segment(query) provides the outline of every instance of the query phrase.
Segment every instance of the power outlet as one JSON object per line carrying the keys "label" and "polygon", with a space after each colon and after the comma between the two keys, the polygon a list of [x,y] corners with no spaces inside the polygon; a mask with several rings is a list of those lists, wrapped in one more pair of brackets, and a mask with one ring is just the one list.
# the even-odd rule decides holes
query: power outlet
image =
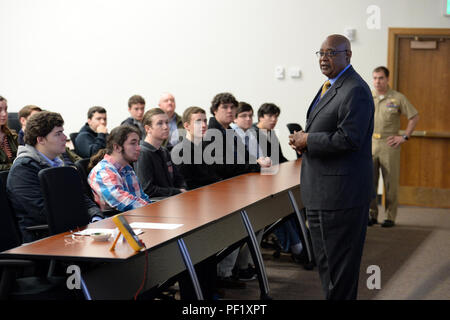
{"label": "power outlet", "polygon": [[285,77],[285,68],[282,66],[276,66],[275,69],[275,75],[276,79],[284,79]]}

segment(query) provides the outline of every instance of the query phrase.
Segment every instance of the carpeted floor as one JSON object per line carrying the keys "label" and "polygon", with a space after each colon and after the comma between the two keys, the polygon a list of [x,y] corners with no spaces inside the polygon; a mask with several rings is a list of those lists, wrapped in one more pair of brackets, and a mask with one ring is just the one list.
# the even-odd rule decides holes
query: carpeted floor
{"label": "carpeted floor", "polygon": [[[395,228],[381,228],[379,224],[368,228],[360,274],[358,299],[367,300],[384,300],[425,299],[450,300],[450,209],[438,209],[414,207],[400,207]],[[270,295],[277,300],[312,300],[323,299],[317,268],[311,271],[306,271],[292,261],[290,255],[283,255],[277,259],[273,257],[271,251],[263,249],[263,256],[269,281]],[[226,289],[224,299],[259,299],[260,292],[257,280],[249,281],[245,289]],[[373,271],[367,274],[367,268],[372,265],[379,266],[381,274],[381,289],[368,289],[366,282],[373,283],[371,276]],[[379,220],[383,218],[383,211],[381,208]]]}

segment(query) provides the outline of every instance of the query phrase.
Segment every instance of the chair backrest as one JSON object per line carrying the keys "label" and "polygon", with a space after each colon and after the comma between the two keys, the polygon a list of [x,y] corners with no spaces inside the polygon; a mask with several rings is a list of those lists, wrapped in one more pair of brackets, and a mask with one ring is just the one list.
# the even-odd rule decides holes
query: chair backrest
{"label": "chair backrest", "polygon": [[[298,132],[303,130],[301,125],[297,123],[289,123],[288,122],[287,127],[289,131],[291,135],[292,134],[296,131]],[[301,155],[297,153],[296,152],[297,159],[301,157]]]}
{"label": "chair backrest", "polygon": [[71,140],[73,144],[75,144],[75,140],[78,135],[78,132],[74,132],[69,134],[70,140]]}
{"label": "chair backrest", "polygon": [[70,133],[69,136],[73,146],[75,153],[79,154],[77,152],[76,143],[75,145],[75,140],[78,135],[78,132],[72,132],[74,133]]}
{"label": "chair backrest", "polygon": [[19,246],[22,242],[21,236],[15,216],[7,196],[6,187],[7,178],[9,171],[1,171],[0,174],[0,235],[0,252]]}
{"label": "chair backrest", "polygon": [[94,198],[90,187],[87,181],[88,173],[89,175],[88,168],[87,170],[90,160],[90,158],[85,158],[87,159],[82,159],[75,162],[75,165],[82,180],[84,190],[87,196],[94,200]]}
{"label": "chair backrest", "polygon": [[299,131],[303,130],[301,125],[297,123],[288,123],[287,126],[288,129],[291,135],[292,134],[294,133],[294,131],[300,132]]}
{"label": "chair backrest", "polygon": [[43,193],[50,233],[55,234],[64,232],[84,226],[89,223],[89,214],[84,199],[84,194],[81,179],[76,169],[68,166],[66,167],[54,167],[41,170],[38,175],[40,180],[41,188]]}
{"label": "chair backrest", "polygon": [[8,112],[8,127],[14,130],[18,133],[21,129],[22,127],[18,118],[18,112]]}

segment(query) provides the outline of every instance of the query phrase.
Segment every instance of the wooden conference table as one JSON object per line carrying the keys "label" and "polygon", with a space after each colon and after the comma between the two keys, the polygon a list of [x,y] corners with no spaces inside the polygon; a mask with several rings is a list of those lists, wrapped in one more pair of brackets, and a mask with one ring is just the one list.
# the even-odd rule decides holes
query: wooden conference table
{"label": "wooden conference table", "polygon": [[[280,164],[277,173],[273,175],[264,175],[257,173],[246,174],[171,197],[124,213],[129,223],[143,222],[183,224],[174,230],[146,229],[138,236],[144,243],[148,251],[147,264],[147,276],[143,291],[161,283],[187,269],[193,281],[198,298],[203,299],[193,265],[231,245],[247,237],[253,256],[257,258],[256,265],[259,272],[259,280],[265,294],[269,291],[264,266],[254,232],[260,230],[295,211],[304,232],[304,222],[297,208],[302,206],[300,196],[300,169],[301,159]],[[87,236],[73,236],[70,231],[36,241],[1,253],[1,257],[33,259],[51,259],[72,262],[96,262],[95,267],[82,270],[82,289],[87,299],[131,299],[142,283],[146,264],[144,250],[136,252],[125,242],[118,242],[114,251],[109,250],[112,242],[94,242],[92,238]],[[87,225],[87,228],[116,228],[110,218]],[[308,255],[311,259],[311,251],[307,244]]]}

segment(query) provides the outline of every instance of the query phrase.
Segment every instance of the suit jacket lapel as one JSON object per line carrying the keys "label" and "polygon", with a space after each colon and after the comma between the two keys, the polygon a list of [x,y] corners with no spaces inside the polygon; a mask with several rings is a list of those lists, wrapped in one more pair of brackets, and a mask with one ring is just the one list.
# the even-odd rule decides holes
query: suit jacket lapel
{"label": "suit jacket lapel", "polygon": [[[309,117],[311,112],[311,108],[312,108],[315,102],[318,98],[319,94],[320,95],[322,89],[321,87],[312,101],[308,109],[307,114],[307,120]],[[319,100],[318,104],[320,102]]]}
{"label": "suit jacket lapel", "polygon": [[308,110],[307,117],[307,122],[305,130],[306,132],[314,119],[317,115],[334,97],[336,95],[339,88],[348,76],[350,74],[355,71],[354,70],[351,65],[339,78],[333,85],[318,102],[314,109],[310,112],[312,106],[318,95],[320,95],[322,88],[320,88],[318,93],[311,104]]}

